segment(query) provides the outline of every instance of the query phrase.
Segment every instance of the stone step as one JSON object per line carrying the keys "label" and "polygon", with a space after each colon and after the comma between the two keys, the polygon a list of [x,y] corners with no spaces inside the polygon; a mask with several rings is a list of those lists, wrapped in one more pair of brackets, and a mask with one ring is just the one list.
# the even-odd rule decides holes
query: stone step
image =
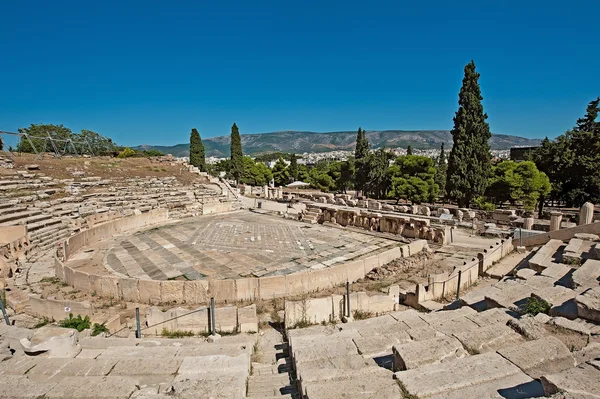
{"label": "stone step", "polygon": [[433,364],[415,369],[394,373],[394,378],[401,382],[408,394],[414,395],[420,398],[425,398],[430,396],[447,394],[476,385],[506,378],[522,372],[518,367],[495,352],[489,352],[484,354],[467,357],[455,360],[450,367],[444,363]]}
{"label": "stone step", "polygon": [[0,205],[0,216],[1,216],[12,213],[22,212],[27,210],[27,206],[16,206],[13,204],[8,203]]}
{"label": "stone step", "polygon": [[43,212],[40,210],[26,210],[28,211],[17,212],[4,215],[0,216],[0,224],[6,224],[9,222],[15,222],[17,221],[25,223],[26,219],[29,217],[41,214]]}

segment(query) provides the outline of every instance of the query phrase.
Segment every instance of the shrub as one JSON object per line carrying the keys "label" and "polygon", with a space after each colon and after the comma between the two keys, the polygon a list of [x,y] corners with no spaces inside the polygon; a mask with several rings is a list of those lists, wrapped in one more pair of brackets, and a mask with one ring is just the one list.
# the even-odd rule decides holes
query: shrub
{"label": "shrub", "polygon": [[373,313],[369,311],[365,311],[358,309],[353,311],[353,318],[356,320],[360,320],[367,319],[373,317]]}
{"label": "shrub", "polygon": [[73,313],[69,313],[69,317],[59,322],[59,326],[66,328],[73,328],[80,332],[86,329],[90,329],[90,321],[88,315],[83,318],[79,314],[77,317],[73,317]]}
{"label": "shrub", "polygon": [[480,196],[474,199],[474,205],[479,209],[488,212],[495,211],[496,207],[493,203],[489,202],[486,197]]}
{"label": "shrub", "polygon": [[551,307],[551,305],[547,302],[545,300],[534,297],[529,297],[526,301],[520,308],[524,314],[528,314],[532,316],[535,316],[540,313],[548,314]]}
{"label": "shrub", "polygon": [[135,151],[128,147],[127,147],[121,151],[118,155],[117,157],[120,158],[125,158],[137,156],[139,154]]}
{"label": "shrub", "polygon": [[109,331],[110,330],[106,327],[105,323],[100,324],[96,323],[94,323],[93,326],[91,336],[96,336],[102,333],[108,333]]}

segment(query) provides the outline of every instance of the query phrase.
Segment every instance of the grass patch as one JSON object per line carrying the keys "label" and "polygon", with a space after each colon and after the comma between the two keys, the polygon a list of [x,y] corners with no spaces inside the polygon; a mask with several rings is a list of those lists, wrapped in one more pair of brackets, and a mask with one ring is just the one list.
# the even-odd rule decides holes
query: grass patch
{"label": "grass patch", "polygon": [[161,336],[168,338],[178,338],[191,337],[195,336],[194,332],[190,331],[185,331],[181,330],[171,331],[165,328],[164,327],[161,333]]}
{"label": "grass patch", "polygon": [[34,325],[33,328],[36,329],[40,328],[54,321],[53,319],[51,320],[45,317],[44,318]]}
{"label": "grass patch", "polygon": [[91,336],[96,336],[102,333],[109,333],[109,329],[106,327],[105,323],[100,324],[96,323],[94,323],[91,334]]}
{"label": "grass patch", "polygon": [[304,319],[295,323],[293,327],[291,328],[306,328],[311,326],[314,325],[305,319]]}
{"label": "grass patch", "polygon": [[358,309],[357,309],[353,311],[353,318],[356,320],[362,320],[370,318],[374,316],[374,314],[373,313],[369,311],[365,311]]}
{"label": "grass patch", "polygon": [[523,314],[527,314],[533,316],[535,316],[540,313],[548,314],[551,307],[551,305],[547,302],[545,300],[534,297],[529,297],[524,304],[520,306],[520,310]]}
{"label": "grass patch", "polygon": [[45,277],[40,280],[40,283],[55,284],[59,285],[61,287],[65,287],[69,285],[56,277]]}

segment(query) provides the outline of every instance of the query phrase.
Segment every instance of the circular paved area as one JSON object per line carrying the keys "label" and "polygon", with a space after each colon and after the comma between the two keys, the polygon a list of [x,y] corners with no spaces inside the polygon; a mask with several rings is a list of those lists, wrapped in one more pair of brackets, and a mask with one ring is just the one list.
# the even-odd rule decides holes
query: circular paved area
{"label": "circular paved area", "polygon": [[279,275],[324,268],[353,259],[398,243],[382,238],[340,229],[308,224],[244,211],[225,215],[203,216],[117,238],[105,259],[105,265],[110,271],[136,278],[163,280],[172,279],[187,279],[191,280],[211,278],[226,279]]}

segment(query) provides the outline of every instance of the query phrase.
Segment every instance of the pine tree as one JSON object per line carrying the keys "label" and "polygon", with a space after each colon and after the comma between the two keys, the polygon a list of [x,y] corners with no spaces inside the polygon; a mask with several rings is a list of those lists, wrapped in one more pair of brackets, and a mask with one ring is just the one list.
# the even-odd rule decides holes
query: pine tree
{"label": "pine tree", "polygon": [[413,155],[412,151],[412,147],[413,146],[409,145],[407,147],[407,155]]}
{"label": "pine tree", "polygon": [[290,157],[290,166],[289,164],[290,175],[293,181],[297,181],[298,179],[298,166],[297,159],[296,155],[292,153]]}
{"label": "pine tree", "polygon": [[449,158],[447,176],[446,191],[450,198],[455,199],[460,207],[467,207],[475,198],[484,194],[491,170],[490,153],[488,141],[491,135],[481,101],[483,99],[478,81],[480,76],[475,70],[475,63],[472,61],[464,67],[464,76],[459,94],[459,107],[454,118],[454,126],[451,132],[453,137],[453,146]]}
{"label": "pine tree", "polygon": [[191,129],[190,142],[190,164],[198,168],[205,173],[206,170],[204,145],[203,144],[199,133],[196,128]]}
{"label": "pine tree", "polygon": [[357,137],[355,152],[355,189],[364,193],[367,183],[370,169],[369,165],[371,160],[369,156],[369,143],[366,137],[366,132],[359,127]]}
{"label": "pine tree", "polygon": [[231,141],[230,145],[231,161],[231,173],[236,182],[240,179],[244,172],[243,154],[242,151],[241,139],[237,125],[234,123],[231,129]]}
{"label": "pine tree", "polygon": [[446,194],[445,190],[447,175],[447,166],[445,152],[444,147],[444,143],[441,144],[440,154],[437,160],[435,179],[435,183],[438,184],[439,189],[439,193],[444,199]]}

